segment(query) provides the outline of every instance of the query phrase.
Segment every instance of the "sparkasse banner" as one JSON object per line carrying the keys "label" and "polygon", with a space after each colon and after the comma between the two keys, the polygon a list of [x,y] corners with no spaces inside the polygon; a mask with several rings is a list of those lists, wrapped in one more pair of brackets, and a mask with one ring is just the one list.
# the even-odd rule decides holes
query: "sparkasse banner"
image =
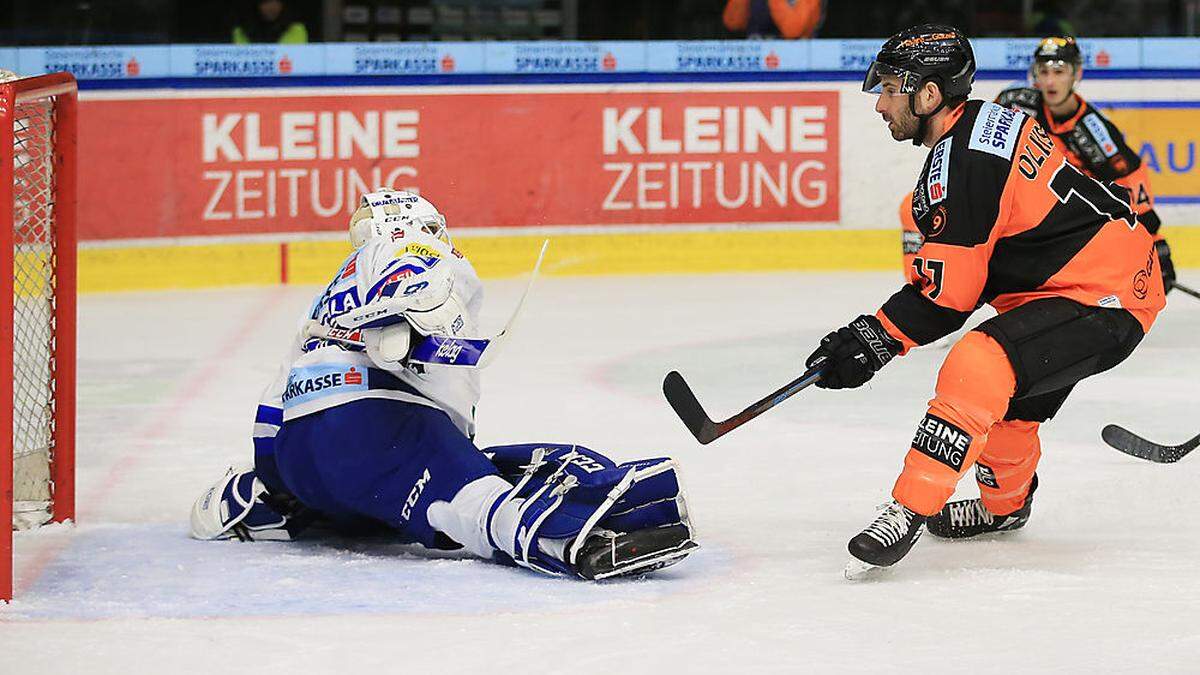
{"label": "sparkasse banner", "polygon": [[79,146],[91,169],[80,176],[80,201],[90,215],[80,223],[83,240],[342,230],[360,195],[380,185],[417,189],[433,199],[458,227],[501,227],[641,224],[837,222],[839,218],[839,115],[837,91],[739,91],[735,88],[718,91],[518,92],[344,92],[317,95],[94,98],[81,102]]}

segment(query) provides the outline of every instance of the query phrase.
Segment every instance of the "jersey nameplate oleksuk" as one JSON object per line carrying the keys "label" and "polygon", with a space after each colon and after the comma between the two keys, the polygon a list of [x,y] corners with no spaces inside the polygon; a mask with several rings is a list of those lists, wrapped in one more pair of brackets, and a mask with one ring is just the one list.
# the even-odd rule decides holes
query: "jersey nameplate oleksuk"
{"label": "jersey nameplate oleksuk", "polygon": [[1025,115],[1016,110],[991,103],[985,103],[980,109],[971,132],[968,148],[989,153],[1008,160],[1012,158]]}

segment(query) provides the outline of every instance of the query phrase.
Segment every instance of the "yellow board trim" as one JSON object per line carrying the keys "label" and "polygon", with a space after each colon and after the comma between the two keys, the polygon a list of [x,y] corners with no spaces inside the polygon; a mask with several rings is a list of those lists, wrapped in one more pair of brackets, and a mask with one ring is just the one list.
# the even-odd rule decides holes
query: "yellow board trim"
{"label": "yellow board trim", "polygon": [[[512,277],[529,271],[544,238],[552,239],[542,271],[550,275],[667,274],[685,273],[848,270],[853,271],[897,269],[901,264],[899,229],[746,230],[645,232],[457,237],[455,242],[484,278]],[[350,252],[349,244],[336,241],[303,241],[286,243],[236,242],[190,245],[82,247],[79,253],[79,288],[81,292],[144,290],[278,284],[284,279],[293,284],[326,284],[331,274]],[[1178,226],[1162,230],[1172,246],[1174,262],[1178,268],[1200,267],[1200,227]]]}

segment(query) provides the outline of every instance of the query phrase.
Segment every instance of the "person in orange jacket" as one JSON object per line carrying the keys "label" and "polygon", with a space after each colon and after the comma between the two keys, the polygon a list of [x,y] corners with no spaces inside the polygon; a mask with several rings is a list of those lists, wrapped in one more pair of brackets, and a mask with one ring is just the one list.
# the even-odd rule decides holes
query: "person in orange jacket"
{"label": "person in orange jacket", "polygon": [[1035,51],[1029,73],[1034,86],[1005,89],[995,100],[998,104],[1019,109],[1037,120],[1051,135],[1073,165],[1088,175],[1100,181],[1111,181],[1130,190],[1139,222],[1154,236],[1166,290],[1170,291],[1176,279],[1168,243],[1159,231],[1161,222],[1156,212],[1147,169],[1136,152],[1129,146],[1116,126],[1074,90],[1083,73],[1082,52],[1073,37],[1044,37]]}
{"label": "person in orange jacket", "polygon": [[820,23],[823,12],[822,0],[727,0],[722,19],[725,27],[734,32],[746,32],[746,37],[800,39],[813,37]]}

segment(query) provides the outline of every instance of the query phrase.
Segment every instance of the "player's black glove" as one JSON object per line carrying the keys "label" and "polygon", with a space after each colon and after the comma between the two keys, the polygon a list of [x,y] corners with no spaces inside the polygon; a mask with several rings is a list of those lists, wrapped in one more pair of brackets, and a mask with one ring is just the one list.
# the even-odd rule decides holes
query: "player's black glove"
{"label": "player's black glove", "polygon": [[810,369],[824,364],[826,369],[821,379],[815,384],[819,387],[829,389],[855,388],[865,384],[880,368],[902,351],[902,345],[889,335],[875,316],[862,315],[846,326],[830,333],[821,340],[821,345],[807,358],[806,365]]}
{"label": "player's black glove", "polygon": [[1158,258],[1162,274],[1164,285],[1164,291],[1169,292],[1174,286],[1176,276],[1171,256],[1170,247],[1164,239],[1155,240],[1155,248]]}

